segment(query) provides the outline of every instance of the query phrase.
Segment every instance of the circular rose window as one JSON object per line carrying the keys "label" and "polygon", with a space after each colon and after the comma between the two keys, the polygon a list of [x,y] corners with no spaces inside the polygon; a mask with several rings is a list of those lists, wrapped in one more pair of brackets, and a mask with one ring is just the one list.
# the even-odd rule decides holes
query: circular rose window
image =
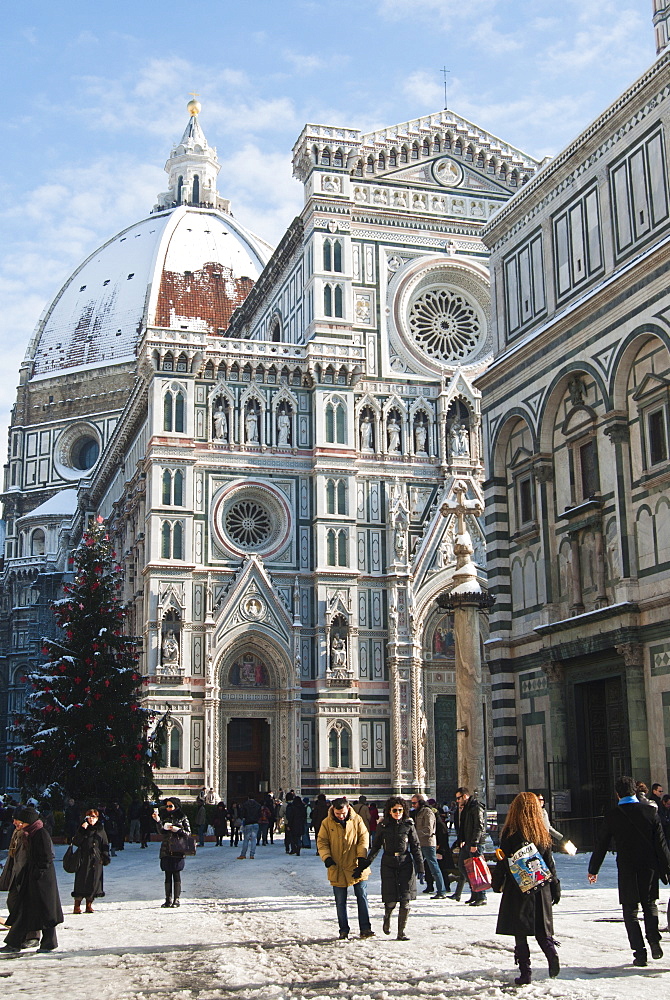
{"label": "circular rose window", "polygon": [[230,538],[243,548],[252,549],[266,541],[271,533],[271,519],[268,510],[257,500],[240,500],[232,505],[227,511],[225,517],[225,525],[226,531]]}
{"label": "circular rose window", "polygon": [[408,317],[410,330],[415,343],[430,356],[440,361],[449,361],[456,362],[470,356],[478,345],[481,332],[481,324],[475,307],[462,296],[448,289],[442,289],[429,289],[421,294],[414,300]]}
{"label": "circular rose window", "polygon": [[248,480],[242,482],[238,481],[223,488],[215,498],[212,511],[214,530],[218,540],[226,549],[239,555],[257,553],[266,557],[281,551],[289,539],[291,527],[291,515],[286,496],[279,490],[267,485]]}

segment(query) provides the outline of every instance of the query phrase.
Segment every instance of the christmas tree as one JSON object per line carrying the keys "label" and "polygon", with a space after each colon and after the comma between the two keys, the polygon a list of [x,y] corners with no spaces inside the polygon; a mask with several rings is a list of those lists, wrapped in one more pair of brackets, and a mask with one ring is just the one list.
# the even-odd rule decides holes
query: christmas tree
{"label": "christmas tree", "polygon": [[52,605],[63,640],[44,640],[43,654],[49,659],[27,675],[32,689],[17,725],[19,741],[9,759],[17,766],[22,786],[33,793],[55,784],[74,799],[92,802],[119,800],[125,791],[133,795],[157,791],[152,779],[153,742],[148,739],[149,713],[140,705],[141,682],[134,639],[123,634],[125,611],[120,599],[121,571],[101,517],[86,530],[73,558],[74,580],[63,588],[65,596]]}

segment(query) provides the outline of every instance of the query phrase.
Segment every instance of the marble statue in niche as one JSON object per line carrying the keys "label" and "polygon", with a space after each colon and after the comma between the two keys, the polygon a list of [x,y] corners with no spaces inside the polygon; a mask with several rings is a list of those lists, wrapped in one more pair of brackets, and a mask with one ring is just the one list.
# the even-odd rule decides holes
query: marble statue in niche
{"label": "marble statue in niche", "polygon": [[277,418],[277,447],[288,447],[290,444],[290,415],[286,408],[282,407],[279,412]]}
{"label": "marble statue in niche", "polygon": [[255,406],[252,402],[246,410],[245,419],[245,431],[246,443],[253,444],[259,444],[258,413]]}
{"label": "marble statue in niche", "polygon": [[179,667],[179,645],[174,630],[170,629],[164,636],[161,648],[161,664],[164,669],[173,669]]}
{"label": "marble statue in niche", "polygon": [[225,443],[228,439],[228,424],[225,410],[220,400],[213,414],[213,431],[215,440],[221,441]]}
{"label": "marble statue in niche", "polygon": [[400,453],[400,425],[395,414],[391,414],[387,425],[388,447],[388,452],[391,454],[396,454]]}

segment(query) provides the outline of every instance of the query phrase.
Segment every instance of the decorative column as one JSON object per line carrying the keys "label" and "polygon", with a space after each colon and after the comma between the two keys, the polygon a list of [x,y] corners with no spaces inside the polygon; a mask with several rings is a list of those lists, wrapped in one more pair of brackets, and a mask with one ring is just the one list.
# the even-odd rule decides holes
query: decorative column
{"label": "decorative column", "polygon": [[[551,753],[554,764],[565,764],[568,758],[567,741],[567,722],[566,713],[567,699],[565,693],[565,672],[561,663],[553,658],[550,651],[541,666],[547,678],[550,713],[549,727],[551,735]],[[553,792],[558,789],[552,788]]]}
{"label": "decorative column", "polygon": [[402,791],[403,759],[403,725],[401,699],[402,694],[398,652],[398,615],[396,601],[397,597],[395,588],[389,597],[390,603],[388,616],[389,620],[388,665],[390,681],[392,759],[391,764],[393,792],[400,795]]}
{"label": "decorative column", "polygon": [[571,599],[570,610],[576,614],[581,614],[584,610],[581,579],[581,563],[579,539],[579,532],[577,530],[569,532],[569,536],[571,548]]}
{"label": "decorative column", "polygon": [[467,786],[480,801],[485,801],[485,741],[483,711],[482,672],[479,618],[481,609],[490,605],[492,601],[479,584],[476,567],[472,560],[473,549],[472,540],[465,521],[466,514],[477,517],[483,513],[484,505],[480,498],[466,499],[467,485],[459,481],[454,488],[455,499],[448,500],[441,506],[441,513],[445,517],[455,513],[457,517],[456,537],[455,541],[456,569],[453,575],[454,586],[451,591],[437,599],[438,606],[454,612],[457,729],[458,739],[458,775],[459,785]]}
{"label": "decorative column", "polygon": [[[629,445],[630,435],[629,431],[628,414],[621,411],[613,411],[607,416],[608,422],[603,429],[604,434],[609,437],[614,449],[616,477],[616,486],[615,497],[619,535],[621,567],[621,576],[624,580],[630,577],[630,543],[628,529],[628,505],[630,494],[630,466]],[[621,600],[614,593],[613,600]]]}
{"label": "decorative column", "polygon": [[625,666],[625,686],[628,716],[631,757],[631,773],[645,775],[650,774],[650,758],[644,674],[644,648],[640,643],[627,641],[616,645],[616,651],[623,658]]}

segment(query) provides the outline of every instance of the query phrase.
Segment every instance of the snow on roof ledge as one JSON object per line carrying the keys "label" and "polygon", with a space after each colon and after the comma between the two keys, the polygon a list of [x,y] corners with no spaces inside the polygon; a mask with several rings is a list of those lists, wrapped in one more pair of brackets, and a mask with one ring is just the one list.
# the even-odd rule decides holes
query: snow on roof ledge
{"label": "snow on roof ledge", "polygon": [[77,506],[77,489],[66,489],[60,491],[29,513],[23,516],[21,519],[50,516],[71,516],[76,512]]}

